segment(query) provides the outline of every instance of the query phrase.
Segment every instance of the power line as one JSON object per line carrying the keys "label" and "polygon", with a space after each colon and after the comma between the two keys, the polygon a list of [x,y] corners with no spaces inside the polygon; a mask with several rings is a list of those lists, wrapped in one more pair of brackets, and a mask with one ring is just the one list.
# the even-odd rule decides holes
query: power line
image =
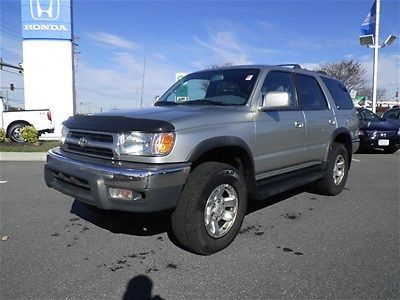
{"label": "power line", "polygon": [[19,18],[21,17],[19,13],[19,12],[14,11],[5,6],[3,6],[3,9],[7,10],[7,13],[9,13]]}
{"label": "power line", "polygon": [[6,34],[10,36],[15,37],[19,39],[21,39],[20,33],[18,33],[18,35],[5,31],[1,31],[0,33],[2,34]]}
{"label": "power line", "polygon": [[5,23],[18,29],[19,30],[21,30],[21,27],[19,26],[17,26],[3,19],[2,18],[1,22]]}
{"label": "power line", "polygon": [[23,76],[23,74],[10,71],[2,69],[1,72],[7,72],[13,74],[19,75]]}
{"label": "power line", "polygon": [[2,26],[2,29],[6,29],[10,31],[20,35],[22,33],[20,32],[19,32],[16,30],[10,27],[4,26]]}
{"label": "power line", "polygon": [[12,10],[16,12],[19,12],[19,8],[18,10],[17,7],[5,2],[6,1],[2,1],[1,4],[6,8],[10,8],[8,9]]}

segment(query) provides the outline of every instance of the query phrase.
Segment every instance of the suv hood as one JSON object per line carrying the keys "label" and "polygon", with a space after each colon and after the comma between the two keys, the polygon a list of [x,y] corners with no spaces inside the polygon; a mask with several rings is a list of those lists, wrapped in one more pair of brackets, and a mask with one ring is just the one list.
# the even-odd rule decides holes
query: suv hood
{"label": "suv hood", "polygon": [[[136,131],[156,132],[171,131],[185,127],[186,121],[190,119],[191,126],[199,126],[204,125],[204,117],[208,118],[213,115],[232,115],[232,112],[240,108],[236,106],[199,106],[194,106],[153,107],[143,109],[119,110],[106,112],[89,116],[76,116],[70,118],[63,124],[70,129],[74,129],[109,132]],[[225,119],[222,117],[217,120]]]}
{"label": "suv hood", "polygon": [[360,129],[370,131],[375,131],[373,130],[382,131],[397,131],[399,127],[390,122],[386,121],[361,121],[360,128]]}

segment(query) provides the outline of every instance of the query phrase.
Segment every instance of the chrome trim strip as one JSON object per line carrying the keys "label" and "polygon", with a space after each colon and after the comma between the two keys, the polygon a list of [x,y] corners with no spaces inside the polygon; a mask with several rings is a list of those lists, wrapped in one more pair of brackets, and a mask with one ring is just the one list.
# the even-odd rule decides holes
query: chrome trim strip
{"label": "chrome trim strip", "polygon": [[79,169],[88,170],[98,174],[101,173],[102,176],[110,180],[125,181],[129,181],[133,182],[138,181],[145,181],[144,187],[149,188],[162,188],[162,187],[179,185],[184,183],[190,171],[190,166],[163,168],[158,170],[136,169],[112,167],[84,162],[71,159],[56,153],[52,149],[47,152],[48,160],[53,160],[62,164]]}

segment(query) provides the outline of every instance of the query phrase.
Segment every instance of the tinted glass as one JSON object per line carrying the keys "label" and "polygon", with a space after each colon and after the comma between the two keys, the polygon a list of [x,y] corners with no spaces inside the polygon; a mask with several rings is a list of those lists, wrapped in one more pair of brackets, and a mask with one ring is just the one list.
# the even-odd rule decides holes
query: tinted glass
{"label": "tinted glass", "polygon": [[342,82],[329,78],[323,77],[321,78],[328,89],[334,101],[337,108],[340,109],[352,109],[353,107],[353,103],[351,98],[346,88],[343,84]]}
{"label": "tinted glass", "polygon": [[375,114],[371,111],[367,109],[357,109],[357,115],[360,120],[369,121],[374,121],[376,122],[381,121],[381,118]]}
{"label": "tinted glass", "polygon": [[291,74],[287,72],[273,71],[268,73],[261,90],[262,96],[266,95],[269,92],[287,92],[289,96],[289,109],[293,109],[296,108],[296,102],[295,91],[291,76]]}
{"label": "tinted glass", "polygon": [[321,89],[316,79],[310,76],[302,75],[297,74],[297,80],[299,88],[299,98],[300,105],[303,110],[323,110],[328,109],[328,105]]}
{"label": "tinted glass", "polygon": [[383,116],[384,118],[395,119],[399,119],[400,111],[400,110],[396,109],[391,109],[393,110],[390,110],[384,113]]}
{"label": "tinted glass", "polygon": [[246,103],[250,96],[255,85],[259,73],[259,69],[237,69],[213,70],[193,73],[186,76],[170,88],[160,99],[155,105],[169,104],[180,105],[188,104],[189,105],[203,104],[210,105],[214,104],[219,105],[242,105]]}

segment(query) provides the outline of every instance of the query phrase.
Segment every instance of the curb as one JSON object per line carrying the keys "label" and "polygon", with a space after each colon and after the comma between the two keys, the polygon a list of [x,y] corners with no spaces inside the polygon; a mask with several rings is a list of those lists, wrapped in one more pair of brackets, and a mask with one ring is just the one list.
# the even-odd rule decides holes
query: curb
{"label": "curb", "polygon": [[0,152],[0,161],[46,161],[46,152]]}

